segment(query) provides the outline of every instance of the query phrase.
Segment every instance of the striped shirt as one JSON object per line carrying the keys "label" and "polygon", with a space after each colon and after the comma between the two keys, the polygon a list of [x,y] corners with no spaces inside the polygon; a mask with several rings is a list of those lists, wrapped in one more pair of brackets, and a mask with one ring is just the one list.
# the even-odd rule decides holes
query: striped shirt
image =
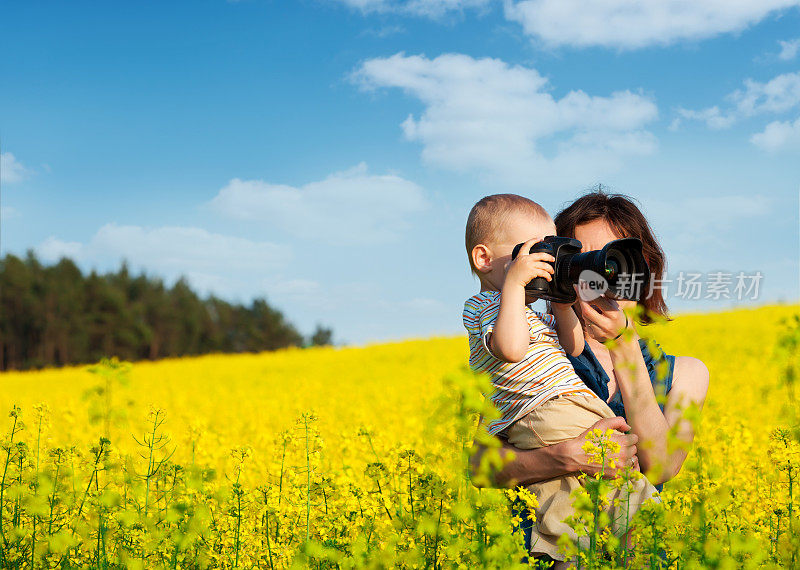
{"label": "striped shirt", "polygon": [[469,364],[473,370],[488,374],[494,387],[493,393],[488,396],[503,416],[489,423],[487,430],[492,434],[497,434],[541,404],[559,395],[579,392],[593,394],[576,373],[558,339],[553,315],[532,310],[529,306],[525,307],[530,333],[530,343],[524,359],[516,363],[509,363],[497,358],[491,353],[489,335],[492,331],[500,308],[500,293],[496,291],[483,291],[467,300],[464,307],[463,322],[469,334],[470,353]]}

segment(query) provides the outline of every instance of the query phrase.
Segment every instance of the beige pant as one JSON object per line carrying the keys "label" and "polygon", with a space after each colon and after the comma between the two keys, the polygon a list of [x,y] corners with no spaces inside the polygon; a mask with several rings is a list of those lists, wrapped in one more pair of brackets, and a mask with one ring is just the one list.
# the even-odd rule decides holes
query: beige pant
{"label": "beige pant", "polygon": [[[507,428],[505,432],[509,443],[521,449],[532,449],[551,445],[577,437],[599,420],[616,416],[607,404],[594,394],[574,393],[557,397],[542,404]],[[574,531],[563,520],[574,513],[570,496],[572,491],[582,485],[576,474],[569,474],[532,484],[526,487],[538,497],[539,506],[535,511],[536,519],[531,536],[531,555],[546,554],[556,560],[563,560],[564,556],[558,550],[557,542],[560,536],[566,533],[583,548],[588,548],[588,537],[578,539]],[[633,482],[633,489],[613,490],[608,496],[610,505],[607,511],[612,521],[612,532],[620,538],[626,531],[627,523],[646,500],[660,501],[657,491],[647,479],[643,477]],[[619,499],[618,506],[614,507],[615,499]]]}

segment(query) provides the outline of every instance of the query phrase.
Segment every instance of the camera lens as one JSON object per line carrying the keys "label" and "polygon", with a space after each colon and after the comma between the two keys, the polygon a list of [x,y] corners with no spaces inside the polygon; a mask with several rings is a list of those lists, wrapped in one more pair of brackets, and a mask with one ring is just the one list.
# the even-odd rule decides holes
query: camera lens
{"label": "camera lens", "polygon": [[607,280],[614,280],[618,275],[620,271],[620,265],[616,259],[608,258],[605,263],[604,276]]}

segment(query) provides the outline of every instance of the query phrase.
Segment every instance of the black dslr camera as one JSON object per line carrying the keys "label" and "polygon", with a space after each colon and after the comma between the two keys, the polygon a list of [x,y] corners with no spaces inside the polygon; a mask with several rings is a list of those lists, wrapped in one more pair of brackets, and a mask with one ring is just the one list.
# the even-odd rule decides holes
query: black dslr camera
{"label": "black dslr camera", "polygon": [[[555,258],[553,275],[550,282],[541,277],[534,278],[525,287],[527,291],[534,293],[540,298],[560,303],[572,303],[577,299],[573,285],[580,281],[588,281],[591,289],[600,295],[608,290],[615,298],[638,301],[644,296],[644,288],[648,284],[650,272],[642,251],[642,242],[637,238],[625,238],[611,241],[602,249],[581,253],[582,242],[571,238],[555,236],[548,236],[531,247],[529,253],[545,252],[550,254]],[[523,244],[519,243],[512,251],[512,260],[516,258]]]}

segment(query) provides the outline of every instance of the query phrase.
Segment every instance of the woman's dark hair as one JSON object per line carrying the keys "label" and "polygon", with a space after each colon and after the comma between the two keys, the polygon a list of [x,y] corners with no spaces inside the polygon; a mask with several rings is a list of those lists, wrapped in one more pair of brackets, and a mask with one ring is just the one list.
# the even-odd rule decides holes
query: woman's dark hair
{"label": "woman's dark hair", "polygon": [[640,239],[643,245],[643,254],[650,270],[650,277],[647,283],[643,283],[645,298],[639,303],[645,310],[640,314],[639,321],[643,324],[651,324],[655,320],[652,315],[668,319],[668,309],[660,288],[654,286],[651,293],[651,283],[660,284],[666,267],[665,255],[645,217],[630,197],[620,194],[609,194],[601,190],[595,190],[582,196],[560,212],[554,219],[557,235],[574,238],[576,227],[600,219],[606,221],[619,237],[634,237]]}

